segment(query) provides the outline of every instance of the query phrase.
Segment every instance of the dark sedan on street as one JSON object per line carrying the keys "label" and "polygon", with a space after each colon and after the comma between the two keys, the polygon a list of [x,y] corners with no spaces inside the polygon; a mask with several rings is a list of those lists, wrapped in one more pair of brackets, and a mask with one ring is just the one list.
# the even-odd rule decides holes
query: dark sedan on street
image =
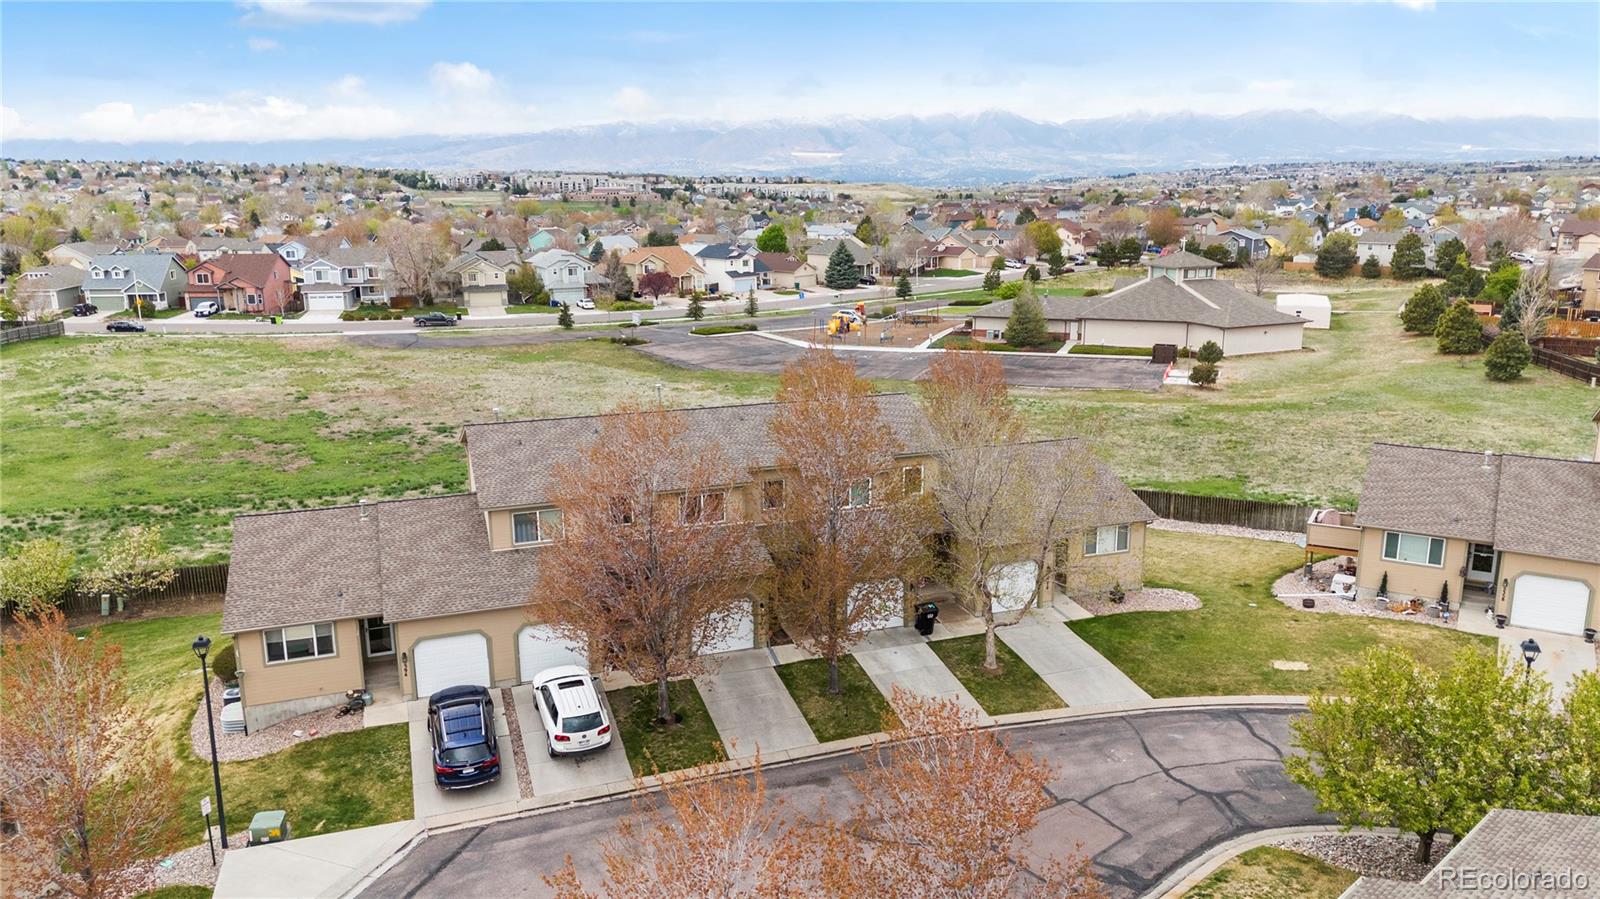
{"label": "dark sedan on street", "polygon": [[136,320],[114,320],[106,323],[106,330],[109,332],[145,332],[146,328],[143,324],[137,321]]}
{"label": "dark sedan on street", "polygon": [[440,326],[453,326],[457,324],[456,318],[449,314],[437,311],[416,315],[413,320],[415,325],[419,327]]}
{"label": "dark sedan on street", "polygon": [[496,781],[500,776],[501,770],[494,723],[494,706],[488,690],[482,686],[465,685],[446,688],[430,695],[427,721],[433,749],[433,763],[437,787],[447,790],[469,788]]}

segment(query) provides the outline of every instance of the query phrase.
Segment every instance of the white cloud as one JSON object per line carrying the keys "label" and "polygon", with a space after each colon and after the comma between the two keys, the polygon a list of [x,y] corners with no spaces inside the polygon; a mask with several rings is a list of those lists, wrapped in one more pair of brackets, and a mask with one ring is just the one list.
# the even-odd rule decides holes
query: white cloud
{"label": "white cloud", "polygon": [[248,23],[286,26],[332,22],[383,25],[414,20],[431,4],[431,0],[321,0],[240,0],[239,5],[245,12],[243,20]]}
{"label": "white cloud", "polygon": [[263,52],[278,50],[282,47],[279,42],[271,38],[255,36],[251,36],[247,38],[247,44],[252,51]]}
{"label": "white cloud", "polygon": [[[255,95],[141,108],[125,101],[107,101],[62,122],[33,124],[18,118],[15,132],[11,126],[11,115],[7,115],[7,132],[16,137],[67,137],[83,140],[183,140],[254,141],[265,137],[355,137],[415,133],[421,122],[380,104],[347,102],[316,105],[277,95]],[[204,122],[205,126],[187,133],[174,131],[174,122]]]}
{"label": "white cloud", "polygon": [[347,74],[328,85],[328,91],[337,96],[347,99],[360,99],[366,96],[366,82],[362,77],[352,74]]}
{"label": "white cloud", "polygon": [[438,62],[430,68],[430,79],[435,88],[443,92],[461,94],[481,94],[494,88],[496,84],[493,74],[469,62],[452,63]]}
{"label": "white cloud", "polygon": [[1436,7],[1436,0],[1394,0],[1395,4],[1403,8],[1414,11],[1433,11]]}
{"label": "white cloud", "polygon": [[638,116],[652,111],[657,105],[655,99],[646,91],[636,85],[626,85],[616,91],[613,95],[610,102],[611,108],[619,114],[630,116]]}

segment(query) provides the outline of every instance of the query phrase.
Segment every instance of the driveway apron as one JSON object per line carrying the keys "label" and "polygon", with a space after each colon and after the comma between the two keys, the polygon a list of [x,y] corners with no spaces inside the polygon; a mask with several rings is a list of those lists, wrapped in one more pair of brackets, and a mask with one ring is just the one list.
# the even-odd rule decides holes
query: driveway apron
{"label": "driveway apron", "polygon": [[430,825],[448,823],[450,819],[438,820],[442,816],[458,816],[463,820],[478,817],[483,809],[503,804],[508,812],[513,810],[518,799],[516,764],[509,741],[509,731],[503,710],[497,702],[495,708],[495,729],[501,748],[502,773],[499,779],[489,784],[458,790],[442,790],[436,784],[434,777],[431,740],[427,729],[427,699],[408,702],[408,720],[413,779],[414,816]]}
{"label": "driveway apron", "polygon": [[964,708],[974,713],[981,724],[993,722],[974,698],[912,628],[902,627],[873,632],[859,643],[853,654],[869,677],[887,698],[896,685],[921,696],[955,700]]}
{"label": "driveway apron", "polygon": [[[511,690],[523,739],[523,754],[527,762],[534,798],[543,798],[575,790],[591,788],[607,784],[632,782],[633,776],[619,735],[614,732],[612,742],[603,749],[575,757],[551,758],[548,751],[547,735],[538,712],[534,707],[532,684],[515,685]],[[610,717],[615,726],[615,715]]]}
{"label": "driveway apron", "polygon": [[772,656],[766,648],[759,648],[720,654],[712,663],[713,671],[695,678],[695,683],[718,731],[730,758],[747,758],[759,753],[768,754],[813,745],[818,742],[794,700],[774,670]]}
{"label": "driveway apron", "polygon": [[1051,613],[1032,611],[1015,625],[997,629],[997,636],[1014,651],[1071,707],[1078,707],[1149,700],[1148,694]]}

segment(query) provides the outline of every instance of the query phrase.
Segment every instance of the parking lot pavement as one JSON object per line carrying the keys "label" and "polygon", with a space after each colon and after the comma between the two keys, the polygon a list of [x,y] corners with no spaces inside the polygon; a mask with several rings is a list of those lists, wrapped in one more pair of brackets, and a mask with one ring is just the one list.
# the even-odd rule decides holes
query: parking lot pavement
{"label": "parking lot pavement", "polygon": [[774,669],[772,656],[765,647],[721,654],[712,663],[714,671],[695,678],[695,683],[731,758],[748,758],[759,752],[768,754],[817,744],[817,740],[800,710]]}
{"label": "parking lot pavement", "polygon": [[897,685],[915,694],[942,699],[954,699],[964,708],[974,713],[979,724],[990,724],[992,720],[973,697],[918,634],[909,626],[872,632],[861,641],[852,653],[872,681],[886,697],[890,696],[893,687]]}
{"label": "parking lot pavement", "polygon": [[[523,755],[527,762],[534,798],[540,799],[564,793],[616,783],[631,783],[633,776],[619,735],[614,729],[612,742],[604,749],[576,757],[550,758],[543,722],[533,704],[533,687],[525,682],[511,688],[523,740]],[[615,728],[615,719],[607,702],[607,710]],[[601,691],[602,703],[606,701]]]}
{"label": "parking lot pavement", "polygon": [[1149,700],[1147,693],[1050,612],[1035,610],[1014,625],[997,630],[997,636],[1008,646],[1072,707]]}
{"label": "parking lot pavement", "polygon": [[510,752],[509,731],[503,710],[497,702],[495,708],[495,725],[497,738],[501,741],[502,776],[491,784],[460,790],[442,790],[435,784],[432,760],[432,748],[427,726],[427,699],[419,699],[408,702],[408,723],[413,777],[414,817],[432,826],[453,823],[454,819],[467,820],[493,813],[493,807],[502,806],[506,812],[514,811],[519,797],[514,753]]}

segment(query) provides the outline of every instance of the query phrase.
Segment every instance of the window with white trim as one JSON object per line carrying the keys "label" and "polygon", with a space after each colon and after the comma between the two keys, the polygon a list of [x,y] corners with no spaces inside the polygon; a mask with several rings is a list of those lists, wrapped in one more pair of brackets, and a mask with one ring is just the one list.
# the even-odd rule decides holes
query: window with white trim
{"label": "window with white trim", "polygon": [[1443,567],[1445,544],[1444,538],[1400,532],[1391,532],[1385,531],[1382,555],[1384,560],[1435,567]]}
{"label": "window with white trim", "polygon": [[320,623],[266,630],[263,634],[267,664],[273,664],[335,655],[334,627],[332,623]]}
{"label": "window with white trim", "polygon": [[1098,527],[1085,532],[1084,549],[1084,556],[1094,556],[1125,552],[1129,551],[1130,526],[1125,524]]}
{"label": "window with white trim", "polygon": [[845,506],[849,508],[857,508],[869,506],[872,500],[872,478],[866,478],[851,485],[848,489]]}
{"label": "window with white trim", "polygon": [[774,511],[782,508],[784,504],[784,481],[780,479],[769,479],[762,482],[761,489],[761,507],[763,511]]}
{"label": "window with white trim", "polygon": [[514,513],[512,517],[513,543],[517,545],[525,545],[551,542],[559,537],[561,532],[561,511],[554,508]]}
{"label": "window with white trim", "polygon": [[923,465],[919,465],[906,466],[902,468],[903,489],[906,495],[921,495],[923,491]]}
{"label": "window with white trim", "polygon": [[682,496],[680,500],[682,521],[691,524],[704,524],[721,523],[725,521],[726,498],[725,491],[710,491],[702,493]]}
{"label": "window with white trim", "polygon": [[199,271],[195,273],[195,279],[197,284],[208,285],[211,283],[211,277],[209,273],[204,271]]}

